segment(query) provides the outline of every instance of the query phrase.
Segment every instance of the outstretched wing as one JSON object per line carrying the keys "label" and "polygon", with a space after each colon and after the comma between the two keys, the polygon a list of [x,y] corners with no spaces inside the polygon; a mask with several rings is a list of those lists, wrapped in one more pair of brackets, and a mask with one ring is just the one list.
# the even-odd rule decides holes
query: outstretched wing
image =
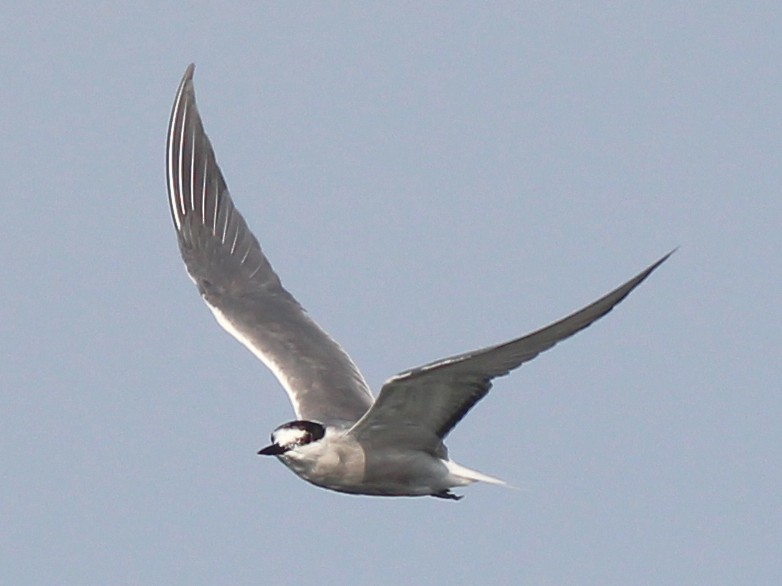
{"label": "outstretched wing", "polygon": [[358,438],[380,443],[414,441],[417,448],[435,450],[441,440],[491,388],[493,378],[505,375],[566,338],[585,328],[606,314],[620,302],[670,256],[671,252],[618,288],[586,307],[561,320],[525,336],[505,343],[440,360],[394,376],[385,383],[375,403],[367,413],[351,430]]}
{"label": "outstretched wing", "polygon": [[192,81],[194,66],[190,65],[183,76],[173,105],[168,131],[166,161],[169,202],[181,253],[190,276],[220,324],[266,364],[278,379],[288,394],[298,418],[323,422],[356,422],[372,404],[372,396],[361,374],[346,353],[310,318],[292,295],[285,290],[240,213],[235,209],[197,109]]}

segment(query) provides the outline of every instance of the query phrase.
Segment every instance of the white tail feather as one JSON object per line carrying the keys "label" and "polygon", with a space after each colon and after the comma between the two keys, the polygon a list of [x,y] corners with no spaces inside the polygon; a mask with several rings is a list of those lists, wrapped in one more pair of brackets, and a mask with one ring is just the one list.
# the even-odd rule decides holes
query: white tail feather
{"label": "white tail feather", "polygon": [[476,481],[506,486],[508,484],[504,481],[467,468],[456,463],[450,460],[444,460],[443,462],[446,466],[450,474],[457,478],[463,480],[466,485]]}

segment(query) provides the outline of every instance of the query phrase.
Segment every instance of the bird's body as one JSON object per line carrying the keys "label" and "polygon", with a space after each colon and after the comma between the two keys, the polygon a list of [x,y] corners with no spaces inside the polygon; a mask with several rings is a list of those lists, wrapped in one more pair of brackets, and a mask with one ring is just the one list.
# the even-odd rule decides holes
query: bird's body
{"label": "bird's body", "polygon": [[382,496],[422,496],[429,495],[451,497],[449,489],[468,485],[476,481],[505,484],[499,480],[461,466],[450,460],[413,447],[403,448],[396,444],[386,444],[377,446],[357,440],[348,428],[333,428],[327,428],[325,435],[321,440],[308,443],[294,450],[289,450],[278,455],[281,461],[299,476],[315,485],[340,492]]}
{"label": "bird's body", "polygon": [[291,400],[297,419],[278,427],[272,434],[272,443],[258,453],[275,456],[300,477],[316,485],[339,492],[383,496],[432,496],[457,499],[450,489],[479,481],[500,484],[504,482],[458,465],[449,458],[443,439],[468,411],[490,391],[492,379],[504,375],[607,314],[664,261],[670,253],[601,299],[561,320],[516,340],[437,361],[392,377],[383,386],[376,401],[356,366],[342,348],[323,331],[282,285],[256,239],[233,204],[196,107],[191,66],[185,72],[173,106],[167,140],[167,172],[169,201],[180,250],[189,274],[220,325],[240,341],[275,374]]}

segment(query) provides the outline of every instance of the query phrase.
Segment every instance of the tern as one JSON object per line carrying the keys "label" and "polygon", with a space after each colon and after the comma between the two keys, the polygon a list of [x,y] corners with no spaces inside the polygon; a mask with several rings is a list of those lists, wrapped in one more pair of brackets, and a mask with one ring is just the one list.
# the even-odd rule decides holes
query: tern
{"label": "tern", "polygon": [[232,200],[196,106],[192,63],[186,70],[177,91],[168,128],[166,157],[167,181],[170,209],[186,270],[218,323],[262,361],[275,375],[291,401],[297,419],[277,427],[271,434],[271,444],[257,453],[274,456],[305,481],[338,492],[378,496],[429,496],[456,500],[463,498],[450,490],[479,481],[497,484],[505,482],[459,465],[449,458],[444,439],[474,405],[489,392],[494,378],[503,376],[606,315],[673,253],[668,254],[613,291],[571,315],[518,339],[433,362],[393,376],[385,382],[375,400],[363,377],[346,352],[312,320],[295,298],[286,290]]}

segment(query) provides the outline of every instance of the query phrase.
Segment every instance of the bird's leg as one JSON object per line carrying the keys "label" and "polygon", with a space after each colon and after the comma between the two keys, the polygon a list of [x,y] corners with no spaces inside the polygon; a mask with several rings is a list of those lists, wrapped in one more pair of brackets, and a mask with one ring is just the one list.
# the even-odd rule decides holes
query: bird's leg
{"label": "bird's leg", "polygon": [[453,500],[457,501],[462,499],[464,495],[457,495],[446,489],[436,493],[432,493],[431,496],[439,498]]}

